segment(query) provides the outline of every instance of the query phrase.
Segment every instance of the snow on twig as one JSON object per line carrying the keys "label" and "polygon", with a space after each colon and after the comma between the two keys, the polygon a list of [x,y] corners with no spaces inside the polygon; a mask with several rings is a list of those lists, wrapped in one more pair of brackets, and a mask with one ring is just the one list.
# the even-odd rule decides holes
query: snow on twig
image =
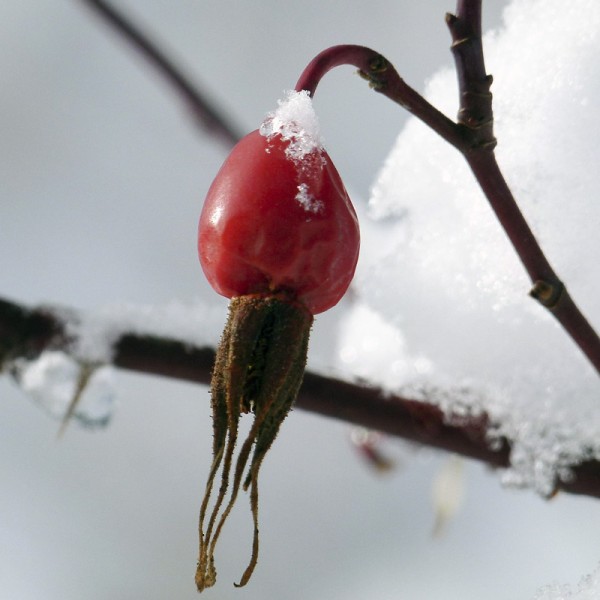
{"label": "snow on twig", "polygon": [[[452,420],[436,403],[386,392],[378,388],[346,381],[307,371],[296,404],[297,408],[334,418],[481,461],[495,467],[508,468],[510,459],[510,441],[497,439],[491,448],[486,433],[489,425],[486,414],[458,415]],[[156,336],[134,326],[135,332],[128,332],[122,319],[119,324],[120,333],[115,336],[115,327],[106,319],[106,330],[113,341],[112,351],[105,355],[110,364],[122,369],[174,378],[208,385],[214,360],[213,345],[196,345],[187,340]],[[74,312],[46,308],[30,309],[6,300],[0,300],[0,364],[7,368],[18,358],[33,360],[46,350],[60,350],[67,353],[86,345],[85,341],[73,339],[73,323],[83,319]],[[594,459],[573,467],[573,477],[567,481],[556,481],[556,488],[567,492],[600,497],[600,463]],[[96,337],[102,332],[95,331]]]}

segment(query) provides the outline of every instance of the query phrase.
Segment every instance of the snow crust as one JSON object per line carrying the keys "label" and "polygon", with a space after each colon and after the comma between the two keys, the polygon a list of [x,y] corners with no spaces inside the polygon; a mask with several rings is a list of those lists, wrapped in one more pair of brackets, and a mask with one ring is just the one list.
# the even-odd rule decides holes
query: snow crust
{"label": "snow crust", "polygon": [[569,585],[564,585],[554,584],[546,586],[539,590],[533,600],[598,600],[600,597],[600,566],[593,573],[582,578],[575,590]]}
{"label": "snow crust", "polygon": [[[14,373],[22,389],[53,418],[62,419],[66,414],[75,396],[78,381],[82,374],[82,364],[61,351],[46,351],[36,360],[31,362],[21,361],[15,365]],[[106,366],[101,366],[95,370],[87,385],[73,414],[73,418],[86,427],[102,427],[109,423],[113,413],[115,403],[114,382],[114,368]]]}
{"label": "snow crust", "polygon": [[210,305],[198,303],[186,303],[174,301],[164,306],[148,306],[124,304],[105,307],[97,311],[80,315],[75,319],[68,313],[61,315],[66,323],[67,333],[76,341],[70,355],[60,351],[46,351],[33,361],[20,360],[12,366],[15,378],[23,390],[51,416],[62,420],[71,403],[84,366],[92,366],[94,371],[83,393],[73,417],[83,425],[93,427],[106,425],[111,420],[115,405],[115,385],[114,369],[108,365],[113,356],[115,342],[125,333],[172,338],[200,347],[216,347],[226,319],[226,304]]}
{"label": "snow crust", "polygon": [[76,320],[66,317],[68,333],[77,340],[74,355],[84,362],[93,363],[105,363],[111,361],[115,343],[124,333],[172,338],[200,347],[217,345],[226,319],[226,303],[208,304],[200,302],[189,302],[173,301],[163,306],[124,304],[104,307],[96,311],[80,315]]}
{"label": "snow crust", "polygon": [[[488,412],[492,419],[490,441],[506,435],[513,443],[512,468],[502,476],[506,485],[531,487],[546,496],[552,492],[556,477],[569,478],[569,467],[588,458],[600,459],[600,379],[554,319],[527,294],[532,285],[462,157],[416,119],[411,119],[399,136],[371,191],[369,218],[361,220],[363,243],[355,287],[359,300],[344,320],[337,365],[350,377],[362,377],[393,391],[403,391],[441,404],[450,420],[457,414]],[[600,159],[600,111],[597,107],[600,94],[600,4],[590,0],[565,3],[558,0],[516,0],[506,9],[504,27],[485,36],[486,67],[494,76],[493,88],[498,160],[519,203],[547,255],[575,299],[595,327],[600,328],[600,278],[598,274],[600,215],[600,179],[596,166]],[[454,71],[443,70],[430,79],[425,96],[450,116],[457,111],[457,87]]]}

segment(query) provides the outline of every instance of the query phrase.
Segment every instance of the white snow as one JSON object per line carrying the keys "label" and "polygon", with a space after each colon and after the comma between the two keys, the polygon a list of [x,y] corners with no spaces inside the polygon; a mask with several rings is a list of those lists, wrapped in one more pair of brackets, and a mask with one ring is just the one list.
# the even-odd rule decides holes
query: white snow
{"label": "white snow", "polygon": [[215,347],[219,340],[226,317],[226,302],[211,304],[196,302],[187,302],[173,301],[163,306],[157,306],[133,304],[122,304],[107,306],[96,311],[82,314],[76,319],[67,319],[67,330],[77,341],[73,354],[83,362],[94,363],[107,363],[112,359],[114,343],[125,333],[172,338],[200,347],[207,346]]}
{"label": "white snow", "polygon": [[16,381],[28,395],[53,417],[63,418],[73,399],[83,365],[93,366],[94,370],[73,415],[77,421],[87,426],[103,426],[110,421],[115,406],[114,369],[107,365],[112,359],[115,342],[125,333],[172,338],[200,347],[216,347],[226,319],[226,303],[211,305],[196,303],[184,303],[175,301],[161,307],[123,304],[103,308],[95,312],[84,313],[75,318],[66,312],[60,316],[66,321],[67,332],[76,342],[69,355],[60,351],[45,351],[34,361],[18,360],[12,367]]}
{"label": "white snow", "polygon": [[284,98],[278,101],[278,108],[267,115],[260,128],[260,133],[267,138],[279,134],[282,139],[289,142],[286,152],[287,156],[295,161],[301,161],[309,154],[323,149],[323,141],[320,130],[318,119],[314,110],[311,98],[307,91],[287,91]]}
{"label": "white snow", "polygon": [[380,314],[365,304],[360,303],[345,315],[340,325],[341,334],[339,346],[339,359],[343,366],[344,371],[356,378],[374,381],[388,389],[393,389],[415,376],[429,372],[431,365],[425,357],[420,360],[406,360],[406,341],[401,331],[383,318]]}
{"label": "white snow", "polygon": [[[531,284],[461,155],[415,119],[409,120],[374,184],[370,201],[370,219],[361,219],[363,248],[355,282],[359,302],[345,319],[341,337],[338,365],[350,377],[363,377],[392,391],[412,391],[442,405],[449,416],[458,411],[487,411],[494,422],[489,437],[506,436],[513,442],[512,468],[502,476],[506,484],[531,487],[544,495],[552,493],[555,477],[569,477],[569,466],[587,458],[600,459],[600,378],[553,318],[527,295]],[[600,5],[593,1],[517,0],[506,13],[504,28],[485,37],[486,67],[495,76],[493,86],[498,160],[517,199],[547,255],[588,318],[600,328],[600,279],[598,272],[600,213],[600,179],[596,166],[600,160],[600,114],[596,108],[600,90]],[[455,72],[446,69],[430,79],[425,95],[450,116],[458,110]]]}
{"label": "white snow", "polygon": [[[15,365],[15,376],[22,389],[47,412],[55,418],[62,419],[66,414],[75,395],[78,382],[82,372],[80,363],[63,352],[57,351],[45,351],[36,361],[29,362],[22,360]],[[110,420],[114,407],[114,368],[107,366],[101,366],[96,369],[88,382],[72,416],[80,423],[89,427],[106,426]]]}
{"label": "white snow", "polygon": [[[293,91],[287,91],[283,99],[278,100],[278,107],[275,111],[268,113],[259,130],[261,134],[269,140],[275,135],[280,135],[282,140],[289,142],[285,150],[286,157],[293,162],[300,182],[295,199],[304,209],[308,213],[316,214],[322,211],[324,204],[312,191],[320,188],[320,176],[325,160],[323,154],[323,141],[320,130],[318,119],[313,106],[312,100],[308,92],[304,90],[299,92]],[[266,152],[270,152],[270,148],[266,147]]]}
{"label": "white snow", "polygon": [[546,586],[539,590],[533,600],[598,600],[600,597],[600,566],[594,572],[589,575],[582,578],[575,590],[569,585],[554,584]]}
{"label": "white snow", "polygon": [[322,211],[324,207],[324,203],[313,195],[310,191],[310,186],[306,183],[301,183],[298,187],[298,192],[295,199],[300,203],[307,212],[318,213]]}

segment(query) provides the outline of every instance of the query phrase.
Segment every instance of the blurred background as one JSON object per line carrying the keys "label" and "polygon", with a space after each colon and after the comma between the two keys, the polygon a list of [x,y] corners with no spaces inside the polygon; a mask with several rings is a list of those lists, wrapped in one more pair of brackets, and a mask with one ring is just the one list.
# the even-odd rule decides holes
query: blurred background
{"label": "blurred background", "polygon": [[[175,300],[227,305],[206,285],[196,258],[195,235],[202,199],[229,148],[196,127],[177,98],[122,41],[77,0],[3,0],[0,11],[0,296],[28,304],[48,303],[90,310],[122,302],[159,305]],[[218,583],[204,597],[223,599],[283,598],[297,600],[373,598],[529,599],[543,583],[572,582],[595,568],[600,556],[597,500],[560,495],[548,503],[528,491],[502,490],[496,476],[477,463],[465,462],[466,497],[461,510],[447,525],[442,536],[433,537],[432,482],[449,457],[388,440],[385,445],[398,467],[383,476],[368,468],[351,446],[349,426],[294,410],[261,471],[261,552],[258,568],[246,589],[233,589],[250,558],[251,520],[245,497],[239,501],[217,548]],[[138,599],[195,598],[194,573],[197,548],[197,516],[211,456],[211,423],[207,388],[121,372],[117,374],[118,407],[109,428],[92,432],[73,424],[59,442],[57,422],[47,417],[7,376],[0,380],[0,597],[13,600]],[[452,62],[443,14],[454,9],[452,1],[371,0],[242,3],[223,0],[121,0],[117,4],[153,35],[245,133],[257,127],[315,54],[336,43],[371,45],[392,60],[403,77],[420,91],[429,75]],[[328,149],[357,205],[365,205],[372,182],[407,117],[397,106],[376,95],[346,67],[325,77],[315,103]],[[343,307],[316,319],[309,363],[323,371],[333,362],[335,328]],[[500,27],[504,0],[485,5],[484,29]]]}

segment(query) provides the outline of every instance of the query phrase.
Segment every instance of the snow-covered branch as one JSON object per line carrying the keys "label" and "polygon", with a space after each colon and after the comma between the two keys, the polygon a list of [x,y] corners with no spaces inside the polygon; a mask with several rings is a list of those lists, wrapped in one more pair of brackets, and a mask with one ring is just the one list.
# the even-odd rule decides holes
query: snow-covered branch
{"label": "snow-covered branch", "polygon": [[[510,440],[498,440],[491,448],[487,435],[490,420],[484,413],[455,415],[448,415],[436,404],[418,399],[389,394],[378,388],[325,376],[309,371],[305,376],[296,404],[297,408],[383,432],[390,435],[481,461],[495,468],[504,468],[510,465]],[[18,359],[34,360],[47,350],[60,350],[80,360],[77,349],[86,345],[84,340],[76,339],[76,323],[82,320],[75,311],[42,307],[30,308],[5,300],[0,300],[0,364],[7,370]],[[123,331],[117,335],[109,334],[113,339],[109,360],[112,365],[122,369],[205,384],[209,384],[214,358],[214,347],[193,345],[190,341],[134,332]],[[556,489],[572,493],[600,497],[600,462],[593,460],[573,466],[573,478],[566,481],[556,481]]]}

